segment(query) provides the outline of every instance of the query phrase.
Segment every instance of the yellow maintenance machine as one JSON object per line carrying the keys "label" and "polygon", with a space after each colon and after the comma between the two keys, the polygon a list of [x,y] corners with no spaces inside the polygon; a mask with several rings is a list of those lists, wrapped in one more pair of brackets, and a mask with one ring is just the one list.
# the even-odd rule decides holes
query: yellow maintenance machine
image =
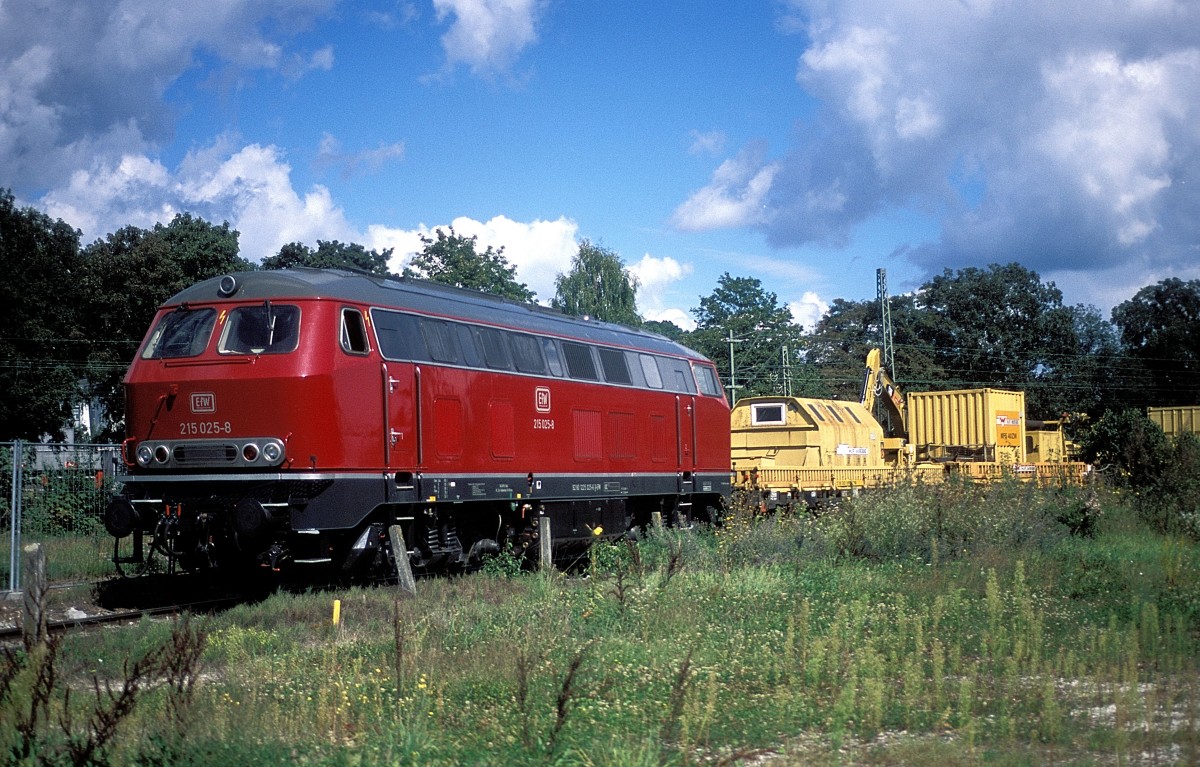
{"label": "yellow maintenance machine", "polygon": [[[783,396],[746,398],[737,402],[731,412],[731,456],[735,487],[761,493],[766,507],[803,500],[811,505],[822,498],[905,483],[940,483],[952,473],[980,482],[1010,476],[1031,481],[1082,484],[1087,465],[1068,461],[1060,421],[1030,421],[1026,418],[1024,392],[981,389],[903,394],[882,365],[878,349],[867,356],[861,402]],[[877,401],[885,406],[888,429],[872,413]]]}

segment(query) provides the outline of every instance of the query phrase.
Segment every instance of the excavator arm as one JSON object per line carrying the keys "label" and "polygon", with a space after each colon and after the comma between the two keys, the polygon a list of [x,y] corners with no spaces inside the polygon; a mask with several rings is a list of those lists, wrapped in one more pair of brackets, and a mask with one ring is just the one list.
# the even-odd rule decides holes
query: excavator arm
{"label": "excavator arm", "polygon": [[869,412],[873,412],[877,399],[881,398],[887,410],[894,429],[901,435],[907,435],[907,416],[905,398],[882,364],[882,355],[880,349],[874,348],[867,354],[861,398],[861,403]]}

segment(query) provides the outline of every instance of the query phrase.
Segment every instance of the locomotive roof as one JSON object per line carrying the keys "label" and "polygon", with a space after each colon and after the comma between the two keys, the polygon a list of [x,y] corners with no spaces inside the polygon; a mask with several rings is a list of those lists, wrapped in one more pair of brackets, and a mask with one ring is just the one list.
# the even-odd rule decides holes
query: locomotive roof
{"label": "locomotive roof", "polygon": [[[622,325],[570,316],[546,307],[515,301],[486,293],[408,277],[390,278],[336,269],[297,268],[239,272],[202,281],[174,295],[164,303],[164,307],[193,303],[299,298],[318,298],[337,299],[387,308],[411,310],[438,316],[568,337],[600,343],[636,347],[644,350],[702,359],[698,353],[659,334]],[[236,287],[232,292],[223,291],[223,282],[230,277],[234,278]]]}

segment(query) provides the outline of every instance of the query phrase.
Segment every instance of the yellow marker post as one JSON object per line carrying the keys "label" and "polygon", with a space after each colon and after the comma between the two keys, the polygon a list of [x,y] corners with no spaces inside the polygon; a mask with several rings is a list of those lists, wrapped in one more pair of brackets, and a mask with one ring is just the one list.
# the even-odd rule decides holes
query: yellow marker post
{"label": "yellow marker post", "polygon": [[341,599],[335,599],[333,603],[332,623],[335,627],[340,625]]}

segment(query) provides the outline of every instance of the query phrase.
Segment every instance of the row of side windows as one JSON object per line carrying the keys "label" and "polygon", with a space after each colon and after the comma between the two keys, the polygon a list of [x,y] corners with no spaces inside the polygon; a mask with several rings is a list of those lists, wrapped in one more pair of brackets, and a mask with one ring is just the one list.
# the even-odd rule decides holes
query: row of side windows
{"label": "row of side windows", "polygon": [[[510,371],[533,375],[561,377],[685,393],[721,396],[721,389],[714,371],[705,366],[695,366],[695,376],[686,360],[583,343],[375,308],[370,312],[380,352],[386,359],[400,361],[422,361],[475,368]],[[343,311],[342,345],[349,353],[367,352],[366,330],[356,327],[355,310]]]}

